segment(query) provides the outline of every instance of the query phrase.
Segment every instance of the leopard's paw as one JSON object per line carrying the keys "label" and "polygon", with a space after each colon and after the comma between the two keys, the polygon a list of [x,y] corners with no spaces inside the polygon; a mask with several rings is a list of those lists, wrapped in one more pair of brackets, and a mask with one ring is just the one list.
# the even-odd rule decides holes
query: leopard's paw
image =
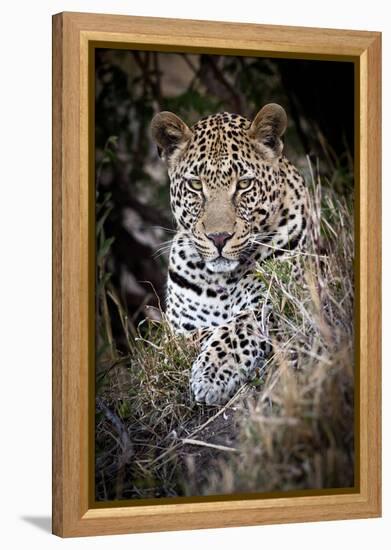
{"label": "leopard's paw", "polygon": [[230,399],[241,384],[241,380],[239,374],[233,370],[227,364],[218,365],[211,363],[201,354],[197,359],[193,365],[190,383],[192,392],[196,401],[200,403],[204,403],[208,405],[219,405],[224,404]]}

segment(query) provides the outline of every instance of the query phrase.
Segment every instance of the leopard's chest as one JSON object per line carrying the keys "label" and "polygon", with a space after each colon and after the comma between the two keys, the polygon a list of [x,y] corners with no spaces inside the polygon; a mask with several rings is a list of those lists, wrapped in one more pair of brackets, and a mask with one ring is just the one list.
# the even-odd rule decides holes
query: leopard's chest
{"label": "leopard's chest", "polygon": [[242,311],[256,308],[262,300],[262,284],[258,279],[255,272],[250,272],[244,267],[237,270],[233,273],[215,274],[207,271],[204,263],[200,261],[196,252],[178,247],[171,254],[167,282],[166,315],[173,328],[179,332],[185,332],[199,328],[216,327],[228,322]]}

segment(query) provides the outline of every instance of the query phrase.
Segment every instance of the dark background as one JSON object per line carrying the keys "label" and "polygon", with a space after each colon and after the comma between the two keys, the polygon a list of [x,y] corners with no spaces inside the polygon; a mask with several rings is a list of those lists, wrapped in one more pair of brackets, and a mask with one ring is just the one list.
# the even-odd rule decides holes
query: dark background
{"label": "dark background", "polygon": [[[124,324],[133,332],[144,317],[147,305],[164,307],[164,293],[168,247],[161,249],[162,244],[172,238],[174,225],[169,208],[169,188],[166,170],[150,137],[149,124],[154,114],[161,110],[172,110],[190,126],[203,116],[220,111],[237,112],[251,119],[265,103],[278,102],[287,110],[289,124],[285,137],[285,153],[306,176],[308,172],[308,155],[319,168],[323,184],[337,187],[341,193],[350,194],[353,186],[354,122],[354,63],[340,62],[202,55],[116,50],[96,50],[96,178],[98,279],[97,283],[98,327],[98,346],[107,346],[107,327],[103,320],[110,318],[112,336],[120,350]],[[119,300],[126,310],[121,312],[115,302]]]}

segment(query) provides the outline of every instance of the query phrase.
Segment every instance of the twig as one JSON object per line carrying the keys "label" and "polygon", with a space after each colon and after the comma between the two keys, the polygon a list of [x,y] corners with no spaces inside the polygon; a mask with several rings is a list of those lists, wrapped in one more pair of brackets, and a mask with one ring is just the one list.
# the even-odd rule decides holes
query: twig
{"label": "twig", "polygon": [[106,294],[104,291],[101,296],[101,300],[103,313],[103,317],[105,325],[106,334],[111,354],[111,360],[116,361],[118,357],[117,354],[114,343],[113,335],[112,331],[110,315],[107,300]]}
{"label": "twig", "polygon": [[234,453],[240,452],[235,448],[222,445],[204,442],[204,441],[186,438],[181,440],[184,445],[191,445],[202,446],[211,448],[223,451],[232,452],[236,452]]}
{"label": "twig", "polygon": [[212,96],[217,98],[225,104],[226,110],[230,110],[232,112],[242,112],[238,105],[241,101],[236,100],[236,92],[221,73],[218,67],[214,65],[214,61],[210,59],[217,56],[211,56],[207,54],[202,54],[199,59],[199,66],[198,75],[196,75],[190,85],[191,90],[198,78],[199,84],[206,88],[207,93]]}
{"label": "twig", "polygon": [[263,423],[273,425],[282,425],[291,426],[293,427],[298,425],[300,421],[298,418],[292,417],[281,417],[283,418],[275,417],[271,417],[259,415],[255,418],[258,423]]}
{"label": "twig", "polygon": [[187,64],[194,73],[196,75],[198,74],[198,70],[196,66],[191,62],[187,55],[188,54],[181,54],[182,57]]}

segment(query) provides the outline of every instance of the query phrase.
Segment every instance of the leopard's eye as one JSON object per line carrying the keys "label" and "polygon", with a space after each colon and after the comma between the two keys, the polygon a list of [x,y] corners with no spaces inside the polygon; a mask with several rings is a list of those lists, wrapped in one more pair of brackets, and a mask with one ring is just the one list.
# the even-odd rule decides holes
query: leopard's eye
{"label": "leopard's eye", "polygon": [[201,191],[202,189],[202,182],[198,179],[189,179],[188,182],[189,186],[194,190],[197,191]]}
{"label": "leopard's eye", "polygon": [[254,179],[248,178],[245,179],[239,180],[237,187],[240,190],[245,190],[249,189]]}

